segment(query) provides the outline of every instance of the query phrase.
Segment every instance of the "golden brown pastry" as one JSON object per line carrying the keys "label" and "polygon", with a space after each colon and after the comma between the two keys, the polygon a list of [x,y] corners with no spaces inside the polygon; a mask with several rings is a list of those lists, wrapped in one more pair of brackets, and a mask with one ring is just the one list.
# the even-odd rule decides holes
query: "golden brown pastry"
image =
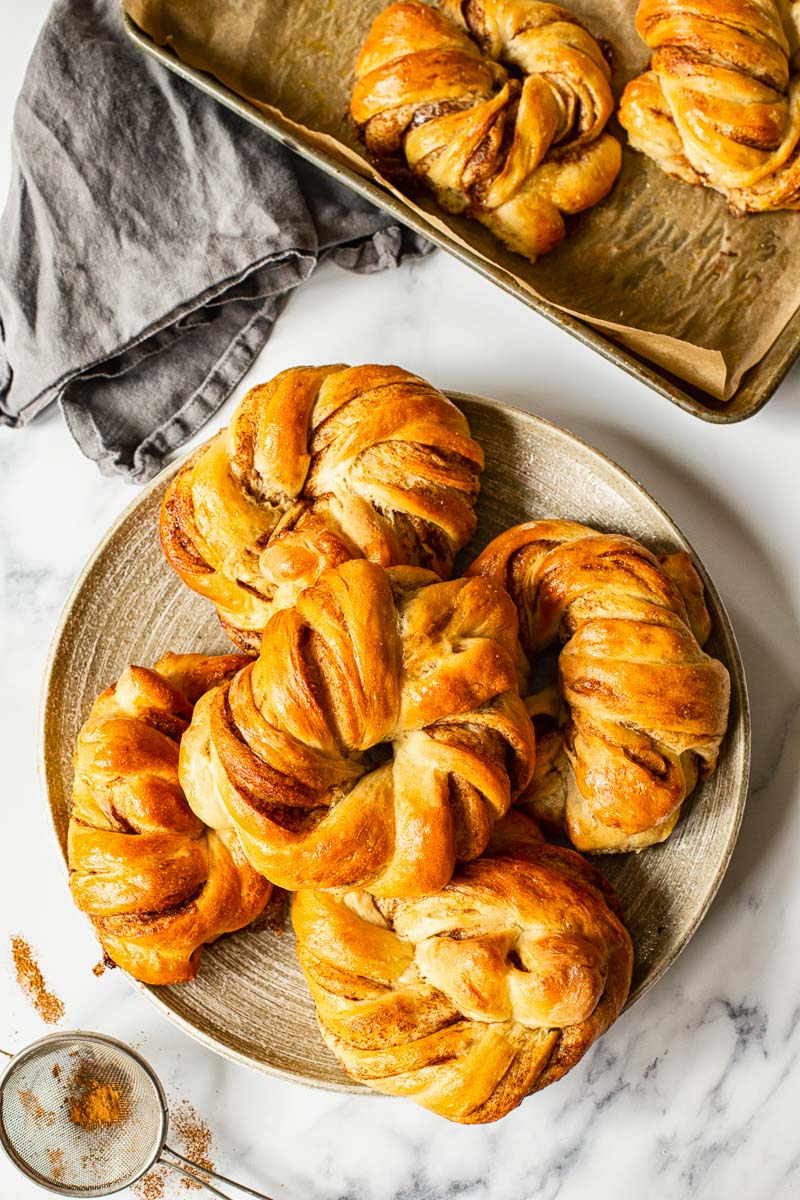
{"label": "golden brown pastry", "polygon": [[493,824],[528,780],[533,762],[533,732],[517,687],[517,618],[512,602],[503,590],[480,578],[443,583],[421,568],[382,568],[361,558],[329,570],[299,597],[295,608],[275,613],[264,631],[260,657],[199,703],[181,746],[180,778],[192,809],[211,828],[233,824],[254,867],[284,889],[368,887],[379,895],[417,895],[437,890],[449,880],[456,862],[476,858],[486,846]]}
{"label": "golden brown pastry", "polygon": [[603,129],[614,107],[609,81],[610,71],[599,45],[574,16],[562,7],[532,0],[444,0],[443,9],[453,19],[415,0],[391,4],[376,18],[358,59],[350,110],[376,160],[402,155],[413,174],[426,182],[444,209],[477,218],[508,246],[532,261],[561,242],[565,232],[563,213],[577,213],[597,203],[609,192],[621,166],[621,146]]}
{"label": "golden brown pastry", "polygon": [[261,632],[274,611],[287,607],[325,568],[361,555],[384,566],[414,564],[448,577],[456,554],[472,535],[483,456],[462,413],[436,388],[397,366],[335,366],[291,368],[249,392],[234,413],[231,424],[194,455],[170,483],[161,508],[161,540],[168,560],[189,586],[214,602],[224,627],[238,647],[257,654]]}
{"label": "golden brown pastry", "polygon": [[627,84],[618,118],[628,132],[630,144],[654,159],[665,172],[687,182],[711,187],[725,195],[734,213],[800,208],[800,62],[791,58],[797,51],[800,4],[787,0],[641,0],[636,19],[638,33],[654,52],[650,70]]}
{"label": "golden brown pastry", "polygon": [[[563,643],[558,664],[560,690],[566,710],[560,715],[551,698],[531,702],[531,716],[550,740],[539,748],[542,769],[521,801],[550,824],[561,820],[578,849],[595,852],[633,850],[664,840],[673,830],[682,804],[699,780],[713,773],[728,719],[729,677],[724,665],[701,650],[711,631],[701,580],[684,552],[657,558],[631,537],[602,534],[581,525],[559,521],[535,521],[512,528],[492,541],[467,572],[506,586],[518,609],[522,646],[532,658],[559,641]],[[561,722],[567,763],[561,762],[553,738]]]}
{"label": "golden brown pastry", "polygon": [[629,993],[633,952],[612,887],[576,852],[547,844],[532,821],[513,811],[496,825],[486,856],[460,867],[445,889],[421,899],[381,899],[362,891],[336,895],[302,890],[293,897],[292,914],[299,960],[313,996],[324,1040],[353,1078],[381,1092],[405,1096],[454,1122],[481,1123],[497,1120],[531,1094],[564,1076],[617,1018]]}
{"label": "golden brown pastry", "polygon": [[109,958],[136,978],[155,985],[192,980],[199,971],[202,946],[251,922],[264,909],[273,888],[250,866],[234,833],[227,829],[208,830],[189,809],[178,780],[179,741],[191,718],[193,702],[248,661],[241,655],[214,656],[166,654],[152,670],[132,665],[98,698],[78,737],[68,847],[71,890],[76,906],[91,917],[97,936]]}

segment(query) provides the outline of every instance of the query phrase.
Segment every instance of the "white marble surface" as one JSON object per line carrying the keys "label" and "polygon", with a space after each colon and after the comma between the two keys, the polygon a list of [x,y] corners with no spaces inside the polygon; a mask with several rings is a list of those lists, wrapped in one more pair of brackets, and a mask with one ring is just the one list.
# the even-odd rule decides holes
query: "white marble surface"
{"label": "white marble surface", "polygon": [[[662,982],[630,1012],[568,1077],[491,1128],[456,1128],[402,1100],[364,1099],[321,1093],[264,1077],[211,1055],[167,1022],[115,972],[92,976],[98,950],[87,924],[72,908],[35,767],[38,699],[48,641],[71,582],[91,549],[133,494],[130,485],[103,478],[79,453],[56,412],[21,433],[0,430],[0,512],[3,592],[0,700],[5,833],[0,874],[0,1045],[12,1049],[48,1032],[16,985],[10,954],[11,935],[28,938],[52,987],[65,1001],[64,1027],[96,1028],[133,1041],[157,1066],[173,1100],[188,1099],[213,1128],[215,1162],[281,1200],[429,1200],[434,1197],[488,1200],[611,1198],[765,1200],[800,1195],[800,958],[796,946],[800,917],[800,749],[800,569],[798,440],[800,436],[800,369],[795,369],[766,409],[748,423],[725,428],[700,423],[641,386],[441,253],[409,269],[368,279],[324,268],[291,302],[247,383],[299,362],[395,360],[445,386],[487,394],[537,412],[577,433],[632,471],[670,512],[701,554],[729,607],[747,668],[754,725],[753,785],[740,841],[720,893],[697,936]],[[6,189],[11,108],[46,2],[3,0],[0,45],[0,192]],[[41,1196],[2,1159],[0,1193],[3,1200]]]}

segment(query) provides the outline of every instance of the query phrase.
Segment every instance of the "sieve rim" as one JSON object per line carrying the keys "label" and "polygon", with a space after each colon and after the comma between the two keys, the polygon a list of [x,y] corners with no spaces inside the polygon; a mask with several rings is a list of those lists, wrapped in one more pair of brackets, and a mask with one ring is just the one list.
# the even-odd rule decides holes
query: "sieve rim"
{"label": "sieve rim", "polygon": [[[54,1194],[68,1197],[77,1196],[90,1200],[115,1194],[137,1182],[151,1169],[160,1158],[168,1136],[169,1111],[165,1092],[160,1080],[152,1067],[139,1053],[126,1043],[109,1035],[93,1031],[74,1029],[46,1035],[27,1045],[0,1068],[0,1146],[16,1169],[38,1186]],[[21,1065],[44,1047],[69,1040],[77,1040],[112,1047],[134,1060],[144,1071],[155,1089],[160,1109],[160,1128],[155,1150],[138,1174],[129,1178],[121,1185],[79,1191],[72,1187],[48,1182],[19,1156],[6,1132],[5,1123],[2,1118],[2,1096],[10,1076],[16,1067]]]}

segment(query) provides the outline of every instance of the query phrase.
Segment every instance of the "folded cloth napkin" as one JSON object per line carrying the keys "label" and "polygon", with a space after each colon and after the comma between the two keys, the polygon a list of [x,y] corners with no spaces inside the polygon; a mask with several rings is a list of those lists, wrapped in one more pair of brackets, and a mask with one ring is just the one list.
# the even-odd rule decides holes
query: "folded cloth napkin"
{"label": "folded cloth napkin", "polygon": [[324,256],[356,272],[377,271],[430,248],[422,239],[144,55],[125,37],[116,0],[56,0],[32,57],[14,118],[14,168],[8,203],[0,223],[0,423],[18,426],[58,399],[79,447],[106,472],[143,482],[216,411],[259,353],[289,292],[306,279]]}

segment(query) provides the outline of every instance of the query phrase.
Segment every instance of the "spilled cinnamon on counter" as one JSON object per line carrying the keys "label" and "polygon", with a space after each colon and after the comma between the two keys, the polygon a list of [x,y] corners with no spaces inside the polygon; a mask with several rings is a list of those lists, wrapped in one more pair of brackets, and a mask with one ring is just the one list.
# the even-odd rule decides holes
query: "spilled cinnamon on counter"
{"label": "spilled cinnamon on counter", "polygon": [[[214,1163],[210,1156],[212,1141],[212,1134],[208,1125],[200,1116],[188,1101],[182,1101],[171,1115],[171,1126],[183,1145],[183,1152],[202,1173],[203,1168],[214,1170]],[[181,1181],[185,1188],[197,1189],[200,1185],[185,1178]]]}
{"label": "spilled cinnamon on counter", "polygon": [[147,1173],[144,1177],[132,1185],[132,1192],[142,1200],[160,1200],[164,1195],[164,1189],[166,1180],[164,1170],[159,1167]]}
{"label": "spilled cinnamon on counter", "polygon": [[28,942],[20,936],[11,937],[11,946],[17,982],[43,1021],[49,1024],[55,1024],[62,1019],[64,1012],[63,1002],[53,993],[49,991],[44,978]]}
{"label": "spilled cinnamon on counter", "polygon": [[[210,1128],[188,1101],[183,1100],[171,1109],[170,1120],[170,1134],[180,1152],[193,1161],[199,1169],[197,1173],[199,1177],[203,1170],[214,1170],[214,1163],[210,1156],[213,1138]],[[162,1167],[156,1167],[141,1179],[132,1185],[132,1190],[139,1200],[160,1200],[167,1194],[168,1176]],[[198,1189],[201,1185],[183,1177],[180,1181],[181,1189]]]}

